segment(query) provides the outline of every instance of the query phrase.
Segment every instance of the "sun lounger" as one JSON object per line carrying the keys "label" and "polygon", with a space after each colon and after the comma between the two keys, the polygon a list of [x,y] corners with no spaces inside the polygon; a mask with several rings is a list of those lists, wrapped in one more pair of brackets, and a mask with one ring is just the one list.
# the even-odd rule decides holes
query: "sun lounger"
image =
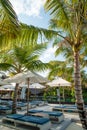
{"label": "sun lounger", "polygon": [[45,105],[45,102],[43,101],[37,101],[36,100],[37,106],[41,106]]}
{"label": "sun lounger", "polygon": [[[20,110],[26,110],[27,108],[27,103],[24,103],[21,102],[17,103],[17,109]],[[31,109],[30,103],[29,106]]]}
{"label": "sun lounger", "polygon": [[13,114],[5,116],[10,119],[17,119],[23,117],[25,115],[19,114]]}
{"label": "sun lounger", "polygon": [[64,110],[64,112],[69,112],[78,113],[78,110],[76,106],[67,106]]}
{"label": "sun lounger", "polygon": [[53,110],[54,111],[58,111],[69,112],[78,113],[78,111],[76,105],[63,105],[61,106],[57,106],[53,107],[52,111]]}
{"label": "sun lounger", "polygon": [[11,107],[3,105],[1,105],[0,108],[0,114],[11,114],[12,110]]}
{"label": "sun lounger", "polygon": [[31,106],[31,108],[35,108],[37,105],[37,104],[33,102],[29,102],[29,103]]}
{"label": "sun lounger", "polygon": [[29,110],[28,113],[34,116],[40,116],[49,118],[51,121],[51,122],[55,122],[59,123],[64,120],[64,116],[62,112],[58,112],[50,111],[36,110]]}
{"label": "sun lounger", "polygon": [[49,130],[51,127],[51,123],[49,119],[47,118],[38,117],[34,116],[27,116],[19,114],[11,114],[13,115],[9,115],[3,118],[2,121],[3,125],[10,126],[10,127],[18,129],[19,128],[22,130],[26,129],[28,125],[28,130],[30,126],[31,128],[32,126],[32,130],[34,128],[36,130],[38,127],[38,130]]}
{"label": "sun lounger", "polygon": [[44,101],[37,100],[30,102],[34,104],[37,106],[41,106],[45,105],[45,102]]}

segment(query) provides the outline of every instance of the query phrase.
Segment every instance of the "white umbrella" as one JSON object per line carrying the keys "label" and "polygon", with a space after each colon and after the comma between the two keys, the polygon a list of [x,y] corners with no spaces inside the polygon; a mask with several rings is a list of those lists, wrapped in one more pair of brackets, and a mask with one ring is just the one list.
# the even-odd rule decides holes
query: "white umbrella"
{"label": "white umbrella", "polygon": [[5,89],[9,89],[14,90],[15,86],[11,85],[4,85],[0,87],[1,90],[1,88]]}
{"label": "white umbrella", "polygon": [[[18,84],[26,80],[27,80],[28,84],[28,94],[27,103],[28,101],[29,102],[29,89],[30,77],[34,77],[34,74],[30,71],[26,72],[23,72],[15,75],[15,76],[5,79],[4,80],[5,82],[12,83],[16,83],[16,84],[18,87],[17,83]],[[28,114],[29,104],[30,103],[28,103],[27,107],[27,112]]]}
{"label": "white umbrella", "polygon": [[17,74],[14,76],[3,80],[4,82],[13,83],[19,83],[23,82],[28,78],[29,78],[31,83],[44,83],[48,82],[47,78],[45,78],[38,74],[34,72],[28,71],[29,72],[24,72]]}
{"label": "white umbrella", "polygon": [[[41,90],[42,89],[46,88],[47,87],[38,83],[34,83],[29,86],[29,87],[31,90],[31,92],[34,92],[35,95],[37,90],[38,94]],[[25,96],[25,91],[27,87],[28,89],[28,85],[27,84],[23,84],[19,86],[22,87],[22,90],[21,94],[22,100]],[[36,92],[33,91],[34,89],[35,91]]]}
{"label": "white umbrella", "polygon": [[13,91],[15,89],[12,89],[0,87],[0,91]]}
{"label": "white umbrella", "polygon": [[[34,84],[30,84],[29,88],[30,88],[43,89],[47,87],[38,83],[32,83]],[[24,84],[20,85],[20,87],[27,88],[29,86],[27,84]]]}
{"label": "white umbrella", "polygon": [[31,85],[30,86],[31,91],[34,95],[35,93],[35,98],[36,96],[36,94],[40,93],[42,89],[46,88],[47,87],[38,83],[35,83]]}
{"label": "white umbrella", "polygon": [[58,86],[56,87],[61,86],[71,86],[71,83],[59,77],[56,79],[55,79],[48,83],[46,84],[52,87],[55,86],[55,87]]}
{"label": "white umbrella", "polygon": [[7,95],[8,93],[10,97],[11,92],[13,92],[15,88],[14,86],[10,85],[4,85],[0,87],[0,89],[1,93],[6,92]]}
{"label": "white umbrella", "polygon": [[9,83],[20,83],[27,79],[27,78],[35,76],[34,75],[32,72],[28,71],[29,72],[23,72],[15,75],[15,76],[2,80]]}
{"label": "white umbrella", "polygon": [[43,89],[47,87],[38,83],[34,83],[30,85],[30,88],[41,89]]}
{"label": "white umbrella", "polygon": [[0,80],[0,85],[6,85],[9,84],[5,82],[7,81]]}
{"label": "white umbrella", "polygon": [[[47,85],[49,85],[51,87],[61,87],[59,86],[63,87],[67,86],[71,86],[71,83],[59,77],[57,77],[57,78],[46,84]],[[57,91],[57,95],[59,98],[59,103],[60,101],[60,93],[58,88]],[[64,97],[64,88],[63,90],[63,99]]]}
{"label": "white umbrella", "polygon": [[[10,83],[18,83],[18,84],[25,81],[26,79],[28,83],[28,95],[27,102],[30,102],[29,101],[29,86],[30,82],[34,83],[38,83],[36,82],[41,83],[46,83],[48,80],[47,79],[43,77],[38,74],[37,74],[34,72],[29,71],[27,72],[23,72],[16,75],[14,77],[3,80],[4,81]],[[28,104],[27,108],[27,112],[28,114],[29,104],[29,103]]]}

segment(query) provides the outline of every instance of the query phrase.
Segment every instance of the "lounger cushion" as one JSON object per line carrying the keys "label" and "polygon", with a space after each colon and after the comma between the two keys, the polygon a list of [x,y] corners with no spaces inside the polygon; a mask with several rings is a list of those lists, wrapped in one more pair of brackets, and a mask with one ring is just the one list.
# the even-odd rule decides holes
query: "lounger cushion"
{"label": "lounger cushion", "polygon": [[11,108],[12,107],[4,106],[0,106],[0,110],[10,110]]}
{"label": "lounger cushion", "polygon": [[39,124],[41,125],[47,123],[45,122],[49,122],[49,119],[48,118],[44,118],[33,116],[23,116],[25,117],[18,118],[18,120],[28,122]]}
{"label": "lounger cushion", "polygon": [[34,113],[43,112],[43,110],[29,110],[28,112],[30,113]]}
{"label": "lounger cushion", "polygon": [[40,112],[48,114],[50,116],[60,116],[64,114],[61,112],[48,111],[38,110],[30,110],[27,112],[32,113],[39,113]]}
{"label": "lounger cushion", "polygon": [[24,116],[25,115],[19,114],[10,114],[12,115],[8,115],[5,117],[13,119],[17,119]]}
{"label": "lounger cushion", "polygon": [[18,107],[23,107],[27,105],[24,104],[17,104]]}
{"label": "lounger cushion", "polygon": [[66,108],[66,106],[64,105],[62,106],[56,106],[53,108]]}
{"label": "lounger cushion", "polygon": [[64,114],[61,112],[55,112],[51,111],[53,112],[49,111],[42,111],[45,113],[49,114],[49,116],[60,116]]}
{"label": "lounger cushion", "polygon": [[68,106],[65,108],[70,109],[77,109],[77,107],[73,106]]}

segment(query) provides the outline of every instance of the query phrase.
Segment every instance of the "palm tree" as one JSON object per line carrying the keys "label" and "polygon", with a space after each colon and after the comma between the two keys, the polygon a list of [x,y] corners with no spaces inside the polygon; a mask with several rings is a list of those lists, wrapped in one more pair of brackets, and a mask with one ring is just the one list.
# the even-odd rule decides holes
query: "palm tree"
{"label": "palm tree", "polygon": [[[19,73],[29,71],[27,70],[34,71],[43,71],[48,68],[48,63],[43,63],[43,62],[39,60],[39,56],[42,54],[46,47],[45,45],[40,45],[40,44],[38,45],[25,46],[27,45],[23,46],[19,46],[21,47],[15,46],[15,48],[14,49],[9,51],[5,53],[4,52],[4,56],[2,53],[2,57],[0,59],[2,59],[0,64],[0,68],[1,70],[10,71],[8,72],[12,75],[15,75]],[[13,100],[12,113],[16,113],[16,105],[18,90],[19,85],[17,82],[15,89],[14,96]]]}
{"label": "palm tree", "polygon": [[[55,47],[57,48],[55,52],[55,56],[59,56],[57,55],[62,54],[62,56],[63,56],[65,60],[68,65],[69,66],[73,66],[73,64],[74,60],[72,47],[68,44],[67,43],[64,39],[62,42],[58,42],[58,38],[57,40],[56,38],[53,44],[53,46],[57,46]],[[80,61],[81,65],[80,63],[80,68],[83,69],[87,66],[87,59],[86,61],[87,53],[87,47],[85,43],[84,46],[82,46],[79,52],[80,54]]]}
{"label": "palm tree", "polygon": [[[51,64],[50,69],[49,75],[48,76],[49,78],[54,76],[54,77],[58,75],[59,76],[64,77],[62,78],[67,78],[67,80],[70,80],[68,81],[73,82],[73,78],[72,80],[74,72],[73,66],[74,62],[73,52],[72,49],[70,45],[67,45],[66,41],[58,42],[58,38],[57,40],[56,38],[53,44],[53,46],[57,46],[55,47],[57,48],[55,52],[55,56],[57,56],[61,54],[63,56],[64,60],[65,61],[50,61],[49,63]],[[80,63],[81,72],[81,76],[83,79],[84,80],[83,76],[86,76],[84,68],[85,68],[87,64],[86,59],[87,55],[86,51],[87,47],[85,45],[85,50],[83,51],[84,48],[82,47],[80,51],[80,61],[81,65]],[[83,81],[82,84],[83,86]],[[68,76],[67,74],[68,72]]]}
{"label": "palm tree", "polygon": [[[49,21],[51,22],[51,26],[49,27],[53,28],[58,29],[59,33],[58,35],[71,46],[73,52],[74,60],[74,79],[75,95],[78,111],[79,115],[82,125],[83,129],[87,129],[87,122],[86,111],[84,107],[84,102],[82,94],[81,80],[80,69],[80,63],[79,59],[80,55],[80,51],[81,47],[85,47],[84,45],[86,44],[87,38],[86,32],[87,22],[87,9],[86,11],[87,5],[87,1],[85,0],[80,1],[80,0],[76,1],[78,0],[70,1],[66,0],[46,0],[45,8],[48,12],[49,10],[52,17],[53,18]],[[62,32],[64,33],[61,33]]]}
{"label": "palm tree", "polygon": [[[35,70],[40,71],[40,70],[42,71],[44,70],[47,65],[48,68],[48,62],[47,64],[42,62],[42,61],[39,60],[39,57],[43,52],[46,48],[46,45],[37,44],[35,45],[31,46],[33,45],[28,46],[28,45],[16,46],[12,49],[11,50],[7,50],[6,52],[1,53],[0,58],[0,69],[5,71],[9,71],[9,72],[11,76],[14,75],[15,75],[21,72],[25,72],[26,70],[27,67],[27,71],[29,69],[31,69],[32,72],[33,70],[37,71]],[[39,69],[38,67],[39,65]],[[43,70],[42,69],[43,67]]]}

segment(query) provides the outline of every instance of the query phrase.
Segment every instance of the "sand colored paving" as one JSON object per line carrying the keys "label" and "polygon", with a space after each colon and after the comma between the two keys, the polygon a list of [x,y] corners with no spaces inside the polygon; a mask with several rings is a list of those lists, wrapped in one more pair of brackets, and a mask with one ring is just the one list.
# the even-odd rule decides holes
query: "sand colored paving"
{"label": "sand colored paving", "polygon": [[65,129],[67,130],[83,130],[81,126],[81,124],[77,123],[71,123],[68,127],[68,128]]}

